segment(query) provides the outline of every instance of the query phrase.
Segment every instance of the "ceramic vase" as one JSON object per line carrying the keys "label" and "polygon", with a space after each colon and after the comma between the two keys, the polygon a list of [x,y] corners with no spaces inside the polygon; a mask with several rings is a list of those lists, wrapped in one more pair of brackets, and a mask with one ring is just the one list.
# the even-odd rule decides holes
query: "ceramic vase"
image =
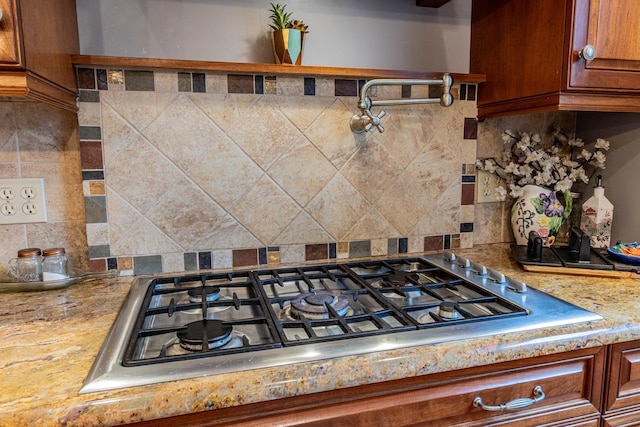
{"label": "ceramic vase", "polygon": [[523,189],[523,195],[516,200],[511,210],[511,224],[517,245],[527,245],[530,231],[536,231],[542,239],[543,245],[548,246],[553,245],[562,225],[570,215],[572,207],[572,198],[570,192],[556,192],[547,188],[535,185],[525,185]]}
{"label": "ceramic vase", "polygon": [[294,29],[282,29],[272,31],[272,44],[275,60],[277,64],[282,64],[301,65],[305,33],[303,31]]}

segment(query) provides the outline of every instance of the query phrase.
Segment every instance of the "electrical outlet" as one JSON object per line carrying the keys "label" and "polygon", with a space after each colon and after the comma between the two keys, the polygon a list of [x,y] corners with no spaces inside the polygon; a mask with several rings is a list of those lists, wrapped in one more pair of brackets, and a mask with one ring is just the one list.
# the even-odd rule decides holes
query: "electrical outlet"
{"label": "electrical outlet", "polygon": [[497,175],[480,170],[478,169],[476,179],[476,203],[483,203],[496,202],[500,201],[496,192],[496,188],[501,187],[506,188],[506,182]]}
{"label": "electrical outlet", "polygon": [[0,224],[15,224],[47,222],[47,216],[45,195],[44,178],[23,178],[21,179],[0,179]]}

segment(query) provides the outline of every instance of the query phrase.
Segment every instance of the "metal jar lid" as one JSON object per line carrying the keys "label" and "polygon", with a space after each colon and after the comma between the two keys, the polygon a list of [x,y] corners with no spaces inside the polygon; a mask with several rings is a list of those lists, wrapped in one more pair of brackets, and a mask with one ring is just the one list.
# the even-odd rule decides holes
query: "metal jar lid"
{"label": "metal jar lid", "polygon": [[47,248],[42,251],[42,255],[45,256],[51,256],[65,254],[65,249],[63,248]]}
{"label": "metal jar lid", "polygon": [[22,249],[18,250],[18,252],[17,256],[20,258],[29,258],[41,255],[41,251],[40,248],[24,248],[26,249]]}

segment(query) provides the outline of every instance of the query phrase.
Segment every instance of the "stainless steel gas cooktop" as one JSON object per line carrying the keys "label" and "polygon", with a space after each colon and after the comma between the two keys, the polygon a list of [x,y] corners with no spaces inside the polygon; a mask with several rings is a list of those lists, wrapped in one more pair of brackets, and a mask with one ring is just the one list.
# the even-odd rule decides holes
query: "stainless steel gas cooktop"
{"label": "stainless steel gas cooktop", "polygon": [[597,315],[529,287],[522,282],[447,251],[443,254],[290,267],[140,278],[133,286],[80,392],[86,393],[259,368],[277,366],[511,332],[558,326],[602,319]]}

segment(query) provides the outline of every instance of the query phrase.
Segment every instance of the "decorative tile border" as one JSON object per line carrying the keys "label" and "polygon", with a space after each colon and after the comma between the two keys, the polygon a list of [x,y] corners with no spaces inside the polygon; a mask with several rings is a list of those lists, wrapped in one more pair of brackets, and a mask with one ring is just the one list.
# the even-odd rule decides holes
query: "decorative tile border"
{"label": "decorative tile border", "polygon": [[[108,228],[103,164],[101,127],[81,122],[79,132],[80,138],[83,185],[85,196],[85,210],[91,270],[98,271],[117,268],[124,274],[152,274],[171,271],[189,271],[251,266],[366,257],[382,255],[399,255],[412,252],[428,252],[462,247],[472,237],[474,222],[461,222],[459,234],[367,240],[232,250],[218,250],[172,254],[112,257],[109,244],[99,244],[89,229],[96,224],[104,224]],[[155,71],[78,68],[79,100],[82,110],[83,104],[100,103],[100,90],[148,91],[156,90]],[[307,96],[357,96],[365,80],[353,79],[301,77],[303,94]],[[264,94],[278,94],[278,78],[274,76],[226,74],[221,77],[227,85],[221,93]],[[175,72],[176,91],[206,93],[211,87],[215,91],[217,82],[208,82],[209,76],[204,73],[188,72]],[[461,206],[469,206],[472,210],[475,191],[475,165],[466,164],[462,166],[461,183],[462,189]],[[475,101],[476,85],[462,84],[451,89],[457,100]],[[477,120],[473,118],[464,118],[464,140],[477,140]],[[429,86],[428,91],[430,97],[440,97],[441,87]],[[411,97],[411,86],[402,86],[402,98]]]}

